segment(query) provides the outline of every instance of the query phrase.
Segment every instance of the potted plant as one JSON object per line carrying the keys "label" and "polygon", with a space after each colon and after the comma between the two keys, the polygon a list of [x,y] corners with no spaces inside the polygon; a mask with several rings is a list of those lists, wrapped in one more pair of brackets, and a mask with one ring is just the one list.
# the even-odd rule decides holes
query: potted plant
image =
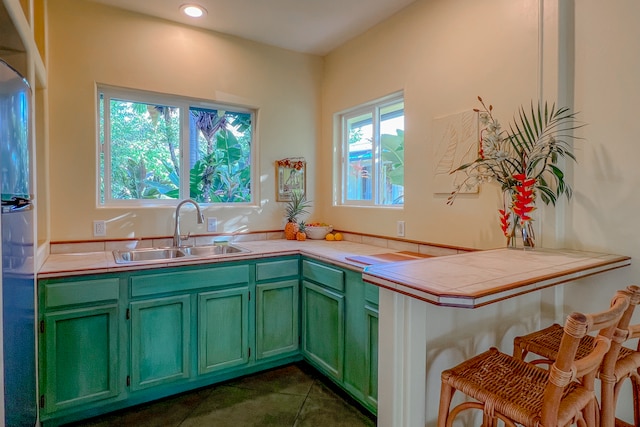
{"label": "potted plant", "polygon": [[517,232],[522,233],[524,245],[534,247],[534,241],[531,212],[535,209],[535,202],[538,197],[546,204],[555,204],[558,198],[565,194],[568,199],[572,194],[572,190],[561,168],[560,158],[564,158],[575,161],[570,141],[576,138],[572,132],[584,125],[576,121],[575,114],[565,107],[557,108],[553,105],[538,103],[537,108],[532,103],[529,111],[521,106],[508,129],[503,129],[498,121],[493,115],[493,106],[485,104],[481,97],[478,97],[483,109],[474,109],[478,114],[482,127],[477,157],[474,161],[460,166],[450,172],[465,171],[467,176],[463,183],[452,192],[446,203],[452,204],[462,187],[468,188],[489,182],[494,182],[501,186],[503,194],[503,205],[499,211],[502,231],[507,239],[507,245],[514,245]]}
{"label": "potted plant", "polygon": [[293,190],[291,193],[291,198],[287,203],[285,210],[285,213],[288,221],[284,229],[286,240],[295,240],[297,232],[299,231],[299,226],[297,222],[298,215],[309,213],[305,209],[311,206],[310,202],[306,199],[305,193],[300,190]]}

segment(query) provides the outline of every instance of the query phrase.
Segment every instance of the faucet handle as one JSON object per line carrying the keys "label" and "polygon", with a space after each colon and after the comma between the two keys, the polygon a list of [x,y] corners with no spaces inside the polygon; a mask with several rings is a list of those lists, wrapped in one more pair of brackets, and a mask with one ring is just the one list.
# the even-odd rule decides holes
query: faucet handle
{"label": "faucet handle", "polygon": [[189,232],[185,235],[179,235],[179,243],[181,243],[183,241],[187,241],[190,237],[190,232]]}

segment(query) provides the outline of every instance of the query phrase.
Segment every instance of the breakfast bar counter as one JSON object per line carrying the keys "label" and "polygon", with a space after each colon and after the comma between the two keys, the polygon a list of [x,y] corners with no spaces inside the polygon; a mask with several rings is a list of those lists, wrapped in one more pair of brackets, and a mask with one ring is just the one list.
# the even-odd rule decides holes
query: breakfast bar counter
{"label": "breakfast bar counter", "polygon": [[[553,320],[560,320],[565,316],[561,284],[591,275],[630,265],[630,257],[568,250],[533,250],[495,249],[400,263],[373,265],[365,268],[363,274],[364,281],[380,286],[378,401],[378,425],[382,427],[414,427],[435,426],[437,421],[441,372],[493,346],[511,354],[513,338],[533,331]],[[478,425],[478,420],[464,419],[464,425]],[[607,284],[613,294],[616,285]]]}
{"label": "breakfast bar counter", "polygon": [[417,261],[369,266],[364,269],[363,279],[368,282],[436,305],[454,307],[474,308],[583,277],[629,265],[631,261],[629,257],[624,256],[568,250],[542,250],[504,249],[471,252],[453,256],[437,257]]}

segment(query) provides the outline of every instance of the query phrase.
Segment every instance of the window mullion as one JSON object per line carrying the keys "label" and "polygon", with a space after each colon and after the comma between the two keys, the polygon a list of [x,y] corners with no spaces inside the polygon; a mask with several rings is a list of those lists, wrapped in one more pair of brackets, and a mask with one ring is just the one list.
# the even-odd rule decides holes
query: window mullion
{"label": "window mullion", "polygon": [[379,183],[380,181],[381,166],[380,132],[380,124],[379,119],[380,111],[377,106],[372,109],[372,136],[373,140],[372,145],[372,180],[372,191],[371,204],[376,205],[380,203],[379,196],[380,192]]}
{"label": "window mullion", "polygon": [[[111,187],[112,168],[111,161],[111,98],[106,92],[103,96],[103,109],[104,113],[103,122],[104,129],[103,130],[104,135],[103,138],[102,151],[104,172],[103,176],[104,194],[104,200],[105,204],[112,200]],[[98,173],[100,173],[99,168],[99,162],[98,165]],[[98,193],[100,192],[100,188],[98,188]]]}
{"label": "window mullion", "polygon": [[190,112],[189,105],[184,104],[180,106],[180,122],[181,126],[180,131],[180,147],[179,151],[180,159],[179,163],[180,165],[180,198],[182,199],[191,197],[190,192],[190,166],[189,162],[190,156],[190,126],[189,122],[190,116]]}
{"label": "window mullion", "polygon": [[342,183],[341,188],[342,195],[341,196],[341,203],[346,204],[348,201],[348,190],[349,168],[350,167],[349,160],[349,131],[347,123],[347,117],[343,116],[341,121],[342,121],[341,127],[342,131],[342,140],[341,159],[342,165],[341,170],[342,175],[340,178]]}

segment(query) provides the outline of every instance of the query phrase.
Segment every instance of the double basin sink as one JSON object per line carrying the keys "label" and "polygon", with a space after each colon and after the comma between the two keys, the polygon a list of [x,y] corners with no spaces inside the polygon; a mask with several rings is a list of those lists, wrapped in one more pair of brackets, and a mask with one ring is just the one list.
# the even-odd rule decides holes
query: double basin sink
{"label": "double basin sink", "polygon": [[236,246],[227,244],[225,245],[215,245],[182,247],[156,248],[144,248],[128,250],[114,250],[113,252],[116,263],[123,264],[148,261],[167,260],[179,258],[201,258],[248,252],[249,250]]}

